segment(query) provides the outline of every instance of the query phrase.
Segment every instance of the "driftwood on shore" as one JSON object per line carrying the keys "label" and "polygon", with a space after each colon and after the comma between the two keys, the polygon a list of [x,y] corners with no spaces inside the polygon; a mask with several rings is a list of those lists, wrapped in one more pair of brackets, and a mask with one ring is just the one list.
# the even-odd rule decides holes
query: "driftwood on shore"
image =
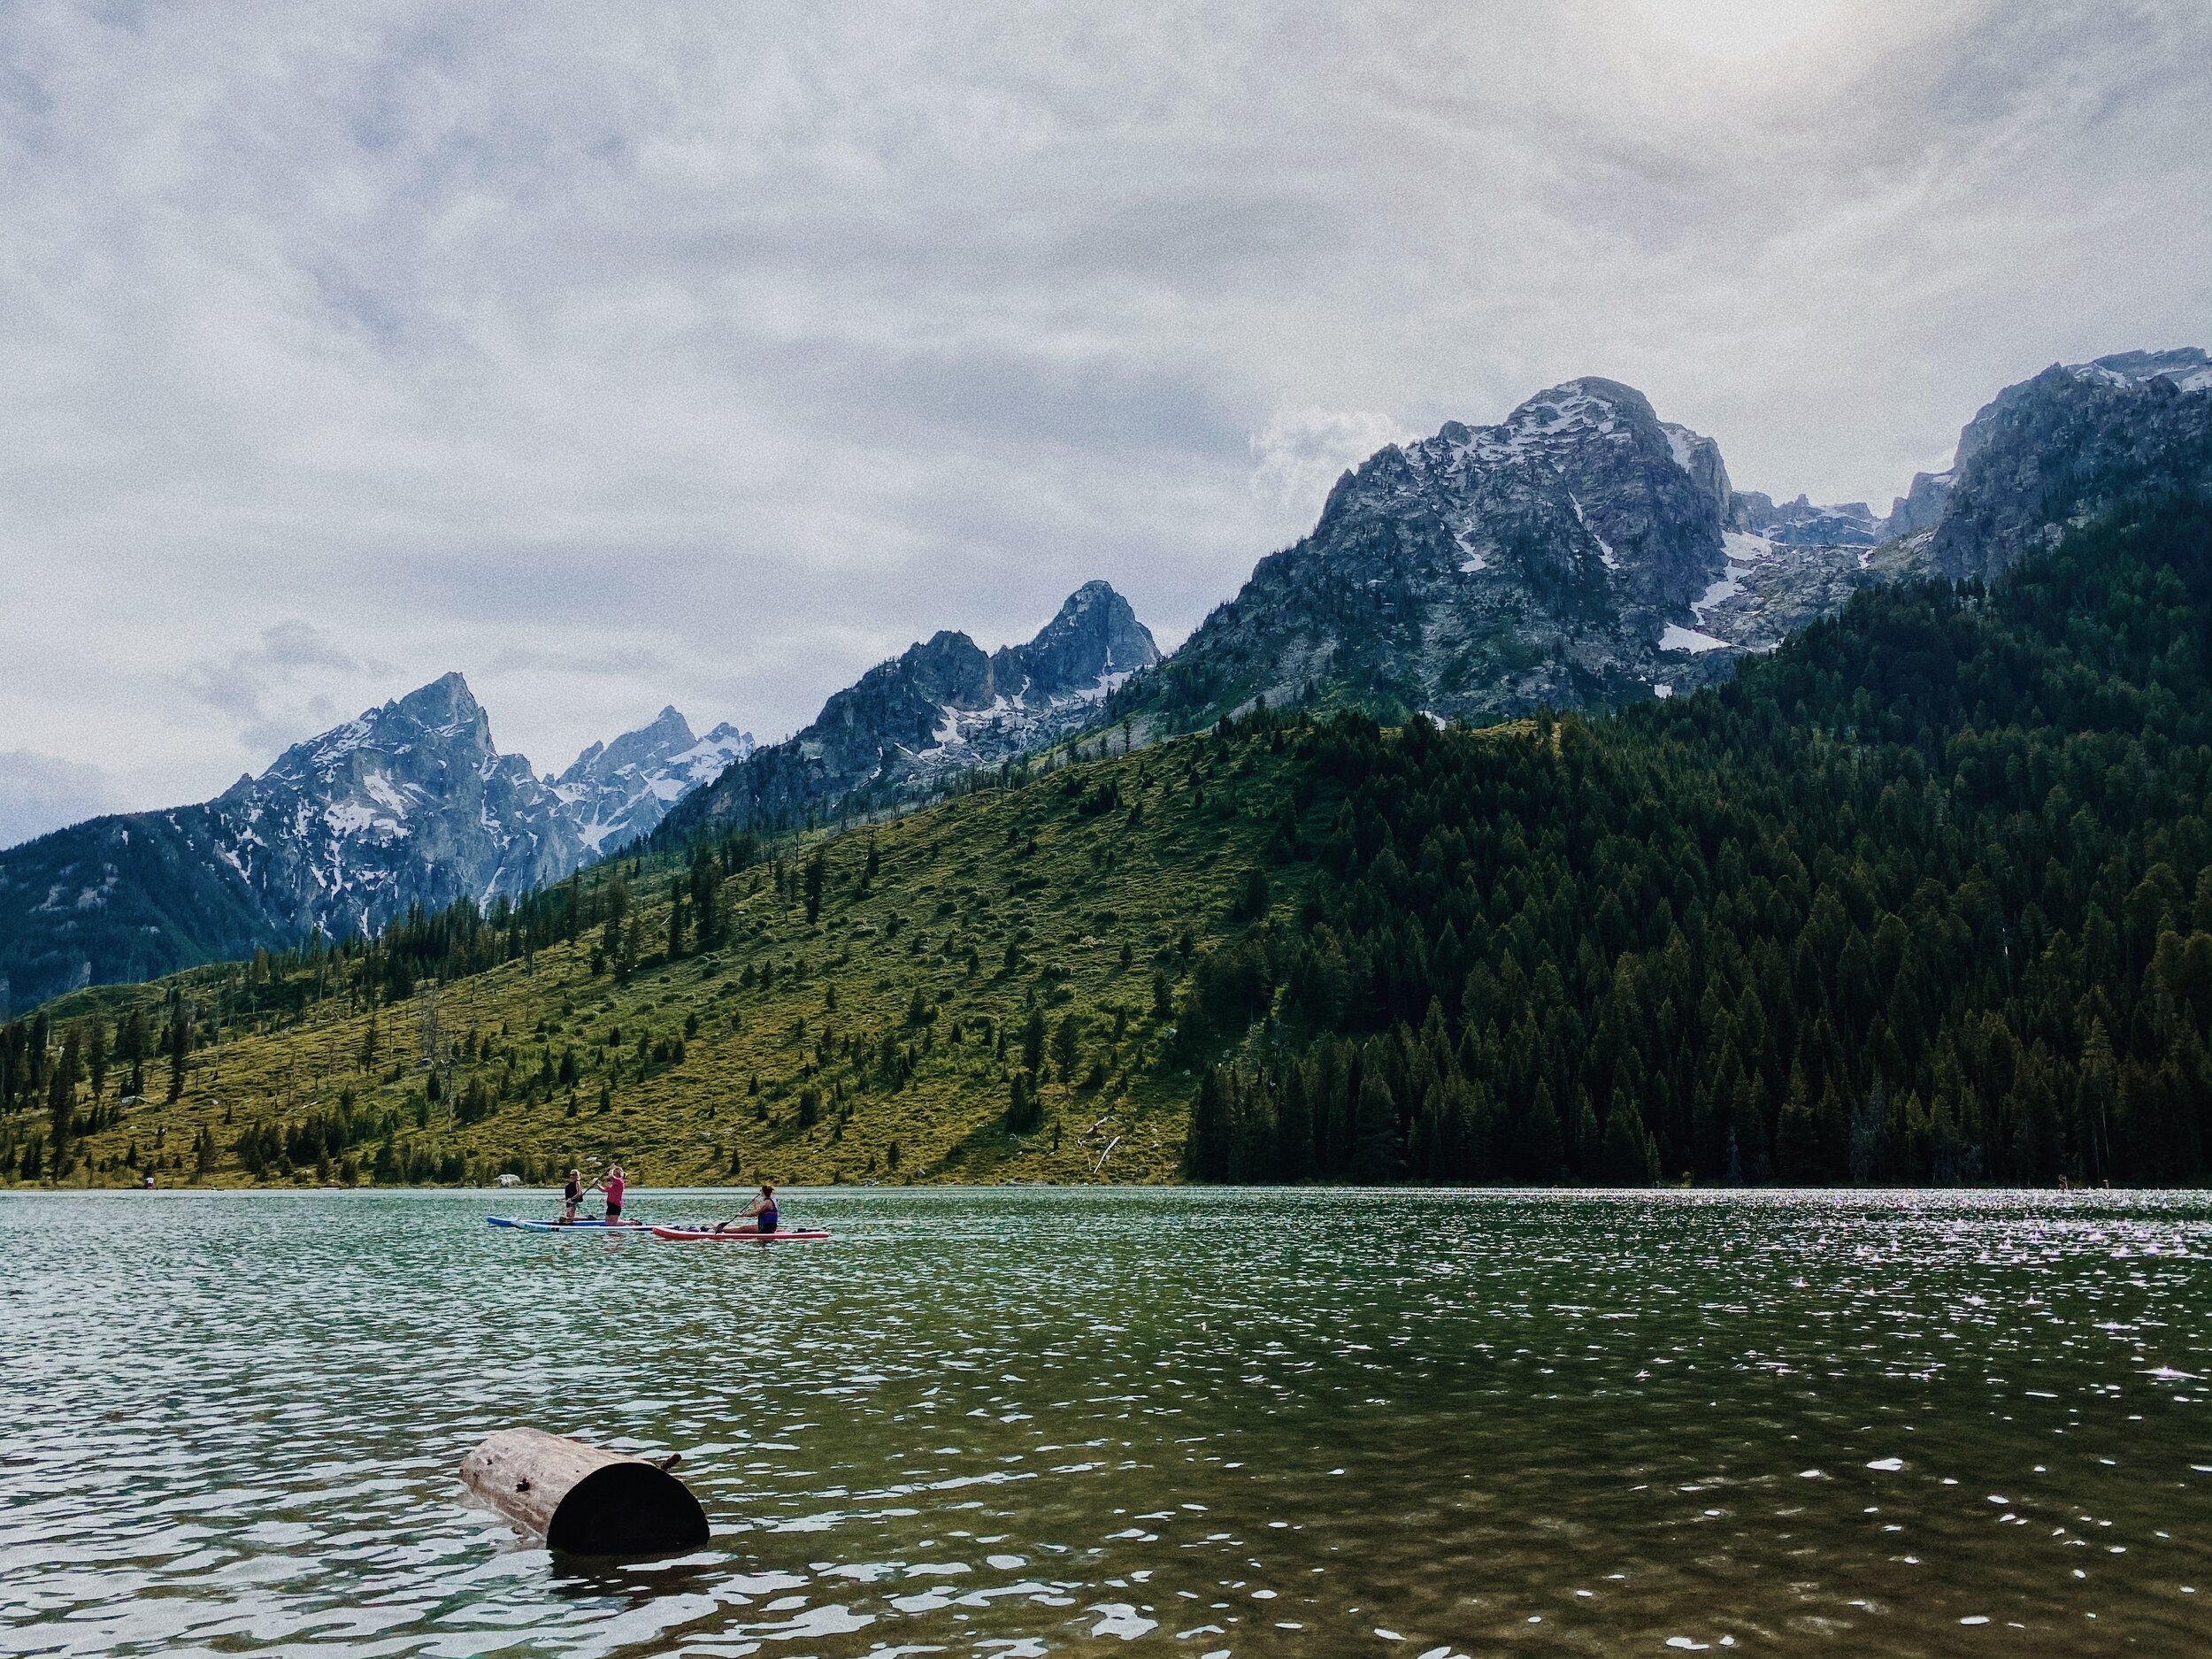
{"label": "driftwood on shore", "polygon": [[523,1428],[495,1432],[470,1452],[462,1463],[460,1477],[472,1492],[528,1531],[542,1535],[553,1550],[579,1555],[641,1555],[694,1548],[706,1541],[710,1526],[697,1499],[666,1467],[534,1429]]}

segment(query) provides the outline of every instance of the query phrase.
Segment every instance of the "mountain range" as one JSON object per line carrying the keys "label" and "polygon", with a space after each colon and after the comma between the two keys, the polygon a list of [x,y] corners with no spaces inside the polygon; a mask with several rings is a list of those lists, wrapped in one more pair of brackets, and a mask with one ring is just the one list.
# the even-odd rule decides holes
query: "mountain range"
{"label": "mountain range", "polygon": [[1536,395],[1493,427],[1447,422],[1432,438],[1386,448],[1340,479],[1310,534],[1265,560],[1160,668],[1124,686],[1108,711],[1154,732],[1186,730],[1259,703],[1364,707],[1382,717],[1498,718],[1540,706],[1602,706],[1671,695],[1727,676],[1743,654],[1769,651],[1786,634],[1840,609],[1856,589],[1916,574],[1987,577],[2111,502],[2093,498],[2093,481],[2124,479],[2139,492],[2206,476],[2212,365],[2196,349],[2124,354],[2051,369],[1999,395],[1963,428],[1951,468],[1919,476],[1881,518],[1862,502],[1824,506],[1734,490],[1713,441],[1660,419],[1642,394],[1611,380],[1583,378]]}
{"label": "mountain range", "polygon": [[706,826],[795,823],[830,805],[852,810],[896,805],[925,796],[964,772],[988,769],[1062,741],[1093,726],[1114,690],[1161,659],[1153,638],[1123,596],[1102,580],[1080,587],[1031,641],[987,653],[964,633],[942,631],[864,673],[855,685],[831,696],[814,722],[784,742],[762,748],[681,805],[668,819],[664,837]]}
{"label": "mountain range", "polygon": [[727,725],[697,739],[674,709],[546,778],[491,744],[488,718],[456,673],[286,752],[268,771],[200,805],[94,819],[0,853],[0,1011],[90,982],[141,978],[323,931],[372,931],[413,906],[516,895],[649,834],[669,842],[710,829],[804,826],[831,813],[901,809],[979,772],[1108,727],[1156,737],[1264,704],[1358,707],[1381,718],[1493,719],[1540,706],[1603,706],[1669,696],[1710,683],[1867,588],[1911,576],[1986,579],[2116,501],[2212,480],[2212,360],[2194,347],[2058,365],[2000,393],[1963,427],[1950,468],[1917,475],[1887,511],[1736,490],[1715,441],[1660,417],[1642,393],[1611,380],[1580,378],[1530,397],[1494,426],[1446,422],[1433,437],[1385,448],[1339,479],[1310,534],[1260,561],[1248,581],[1165,659],[1126,601],[1103,580],[1086,583],[1032,641],[987,653],[965,634],[943,630],[865,672],[793,737],[763,747]]}
{"label": "mountain range", "polygon": [[435,910],[464,897],[484,905],[551,882],[654,828],[677,798],[753,750],[751,736],[725,724],[700,739],[672,707],[644,728],[587,749],[559,778],[536,776],[526,757],[497,751],[487,715],[459,673],[453,673],[288,749],[258,777],[246,776],[212,801],[163,810],[98,817],[0,852],[0,1010],[91,983],[144,978],[298,939],[314,928],[334,939],[374,932],[416,904]]}
{"label": "mountain range", "polygon": [[652,832],[679,800],[696,787],[713,782],[732,763],[744,760],[757,748],[751,735],[726,723],[695,739],[682,714],[669,705],[650,723],[604,745],[592,743],[550,786],[553,794],[567,807],[584,854],[595,859]]}

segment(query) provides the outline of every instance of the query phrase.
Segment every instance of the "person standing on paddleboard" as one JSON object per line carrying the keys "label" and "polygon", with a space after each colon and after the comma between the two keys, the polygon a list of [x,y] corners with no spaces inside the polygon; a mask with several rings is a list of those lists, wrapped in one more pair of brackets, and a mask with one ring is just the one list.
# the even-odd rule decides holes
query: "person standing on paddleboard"
{"label": "person standing on paddleboard", "polygon": [[604,1221],[610,1225],[618,1224],[622,1218],[626,1179],[621,1165],[617,1162],[610,1164],[604,1175],[597,1184],[603,1188],[605,1199]]}
{"label": "person standing on paddleboard", "polygon": [[577,1211],[586,1190],[581,1183],[580,1168],[571,1167],[565,1187],[563,1201],[564,1208],[560,1221],[563,1225],[573,1224],[577,1218]]}
{"label": "person standing on paddleboard", "polygon": [[713,1231],[723,1232],[740,1229],[740,1223],[749,1219],[755,1220],[757,1231],[764,1234],[772,1234],[779,1231],[780,1218],[772,1184],[764,1183],[759,1189],[759,1195],[738,1217],[718,1224]]}

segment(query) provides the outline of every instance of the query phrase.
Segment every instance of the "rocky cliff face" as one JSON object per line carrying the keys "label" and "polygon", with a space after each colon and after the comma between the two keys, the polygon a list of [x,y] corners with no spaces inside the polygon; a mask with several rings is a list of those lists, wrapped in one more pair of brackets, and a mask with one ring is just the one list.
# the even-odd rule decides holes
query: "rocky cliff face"
{"label": "rocky cliff face", "polygon": [[318,926],[334,937],[373,930],[415,902],[436,908],[465,896],[480,901],[559,879],[581,861],[585,849],[560,800],[519,756],[501,756],[492,742],[488,717],[457,672],[288,750],[258,779],[244,779],[209,805],[218,856],[237,872],[278,929],[294,935]]}
{"label": "rocky cliff face", "polygon": [[1761,492],[1745,492],[1734,495],[1728,513],[1732,528],[1761,536],[1778,544],[1791,546],[1874,546],[1882,539],[1882,526],[1866,503],[1857,502],[1822,506],[1812,504],[1804,494],[1778,506]]}
{"label": "rocky cliff face", "polygon": [[2156,352],[2133,351],[2074,365],[2057,365],[2000,393],[1962,431],[1940,517],[1930,532],[1926,556],[1936,569],[1951,577],[1994,576],[2024,553],[2051,543],[2068,525],[2112,508],[2126,496],[2212,482],[2212,361],[2198,348]]}
{"label": "rocky cliff face", "polygon": [[526,758],[496,750],[487,714],[457,672],[288,750],[259,777],[246,776],[212,802],[166,810],[96,818],[0,853],[0,1011],[89,983],[142,978],[299,939],[315,927],[334,938],[374,932],[416,903],[439,909],[462,897],[482,902],[559,880],[593,855],[650,830],[681,795],[750,743],[726,726],[699,741],[672,709],[643,730],[588,749],[560,780],[537,777]]}
{"label": "rocky cliff face", "polygon": [[655,829],[674,803],[694,789],[712,782],[728,765],[750,755],[755,746],[751,734],[726,723],[698,738],[675,707],[668,706],[650,724],[603,744],[590,744],[551,785],[554,795],[565,804],[585,852],[593,858],[610,853]]}
{"label": "rocky cliff face", "polygon": [[866,672],[853,686],[831,696],[816,720],[787,741],[762,748],[684,804],[672,820],[672,833],[707,826],[785,823],[837,808],[889,805],[922,797],[964,771],[992,766],[1051,744],[1094,722],[1110,693],[1133,672],[1160,660],[1153,639],[1122,596],[1101,580],[1079,588],[1032,641],[987,654],[964,634],[944,630]]}
{"label": "rocky cliff face", "polygon": [[1611,380],[1585,378],[1537,395],[1494,427],[1447,423],[1432,439],[1381,451],[1338,483],[1313,533],[1295,546],[1263,560],[1238,596],[1215,611],[1164,667],[1126,687],[1113,710],[1173,730],[1263,701],[1357,704],[1381,712],[1489,718],[1543,703],[1571,707],[1667,695],[1724,673],[1737,649],[1768,644],[1809,606],[1831,606],[1861,583],[1879,579],[1855,546],[1746,531],[1745,523],[1791,528],[1815,518],[1737,495],[1712,440],[1659,419],[1642,394]]}
{"label": "rocky cliff face", "polygon": [[1906,495],[1893,499],[1891,511],[1881,526],[1881,537],[1884,541],[1915,535],[1939,523],[1956,474],[1950,469],[1941,473],[1916,472]]}
{"label": "rocky cliff face", "polygon": [[1741,653],[1771,649],[1786,633],[1839,608],[1860,588],[1908,575],[1987,575],[2121,495],[2211,480],[2212,364],[2195,349],[2101,358],[2008,388],[1966,428],[1953,469],[1918,476],[1883,518],[1861,502],[1822,505],[1734,489],[1712,441],[1657,418],[1641,394],[1608,380],[1579,380],[1536,396],[1491,428],[1448,422],[1432,439],[1382,450],[1340,480],[1308,538],[1260,562],[1240,593],[1210,615],[1169,661],[1124,687],[1109,713],[1182,730],[1261,703],[1360,706],[1388,719],[1416,711],[1485,720],[1533,707],[1604,704],[1683,691],[1728,674]]}

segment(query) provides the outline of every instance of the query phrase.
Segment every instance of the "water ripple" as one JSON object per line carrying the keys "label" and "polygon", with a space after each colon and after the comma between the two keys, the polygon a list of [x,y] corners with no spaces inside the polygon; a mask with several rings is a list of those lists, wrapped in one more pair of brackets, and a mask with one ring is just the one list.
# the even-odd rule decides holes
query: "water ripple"
{"label": "water ripple", "polygon": [[[2212,1649],[2211,1210],[2200,1197],[843,1190],[793,1195],[792,1213],[835,1229],[828,1246],[741,1251],[491,1231],[481,1194],[410,1194],[9,1197],[5,1488],[0,1494],[0,1653],[421,1655],[1236,1653],[1638,1653],[1797,1648],[1817,1636],[1852,1654],[1978,1654],[2001,1632],[2078,1654]],[[641,1453],[675,1450],[716,1526],[706,1548],[670,1562],[595,1563],[555,1559],[463,1499],[459,1456],[489,1429],[525,1422]]]}

